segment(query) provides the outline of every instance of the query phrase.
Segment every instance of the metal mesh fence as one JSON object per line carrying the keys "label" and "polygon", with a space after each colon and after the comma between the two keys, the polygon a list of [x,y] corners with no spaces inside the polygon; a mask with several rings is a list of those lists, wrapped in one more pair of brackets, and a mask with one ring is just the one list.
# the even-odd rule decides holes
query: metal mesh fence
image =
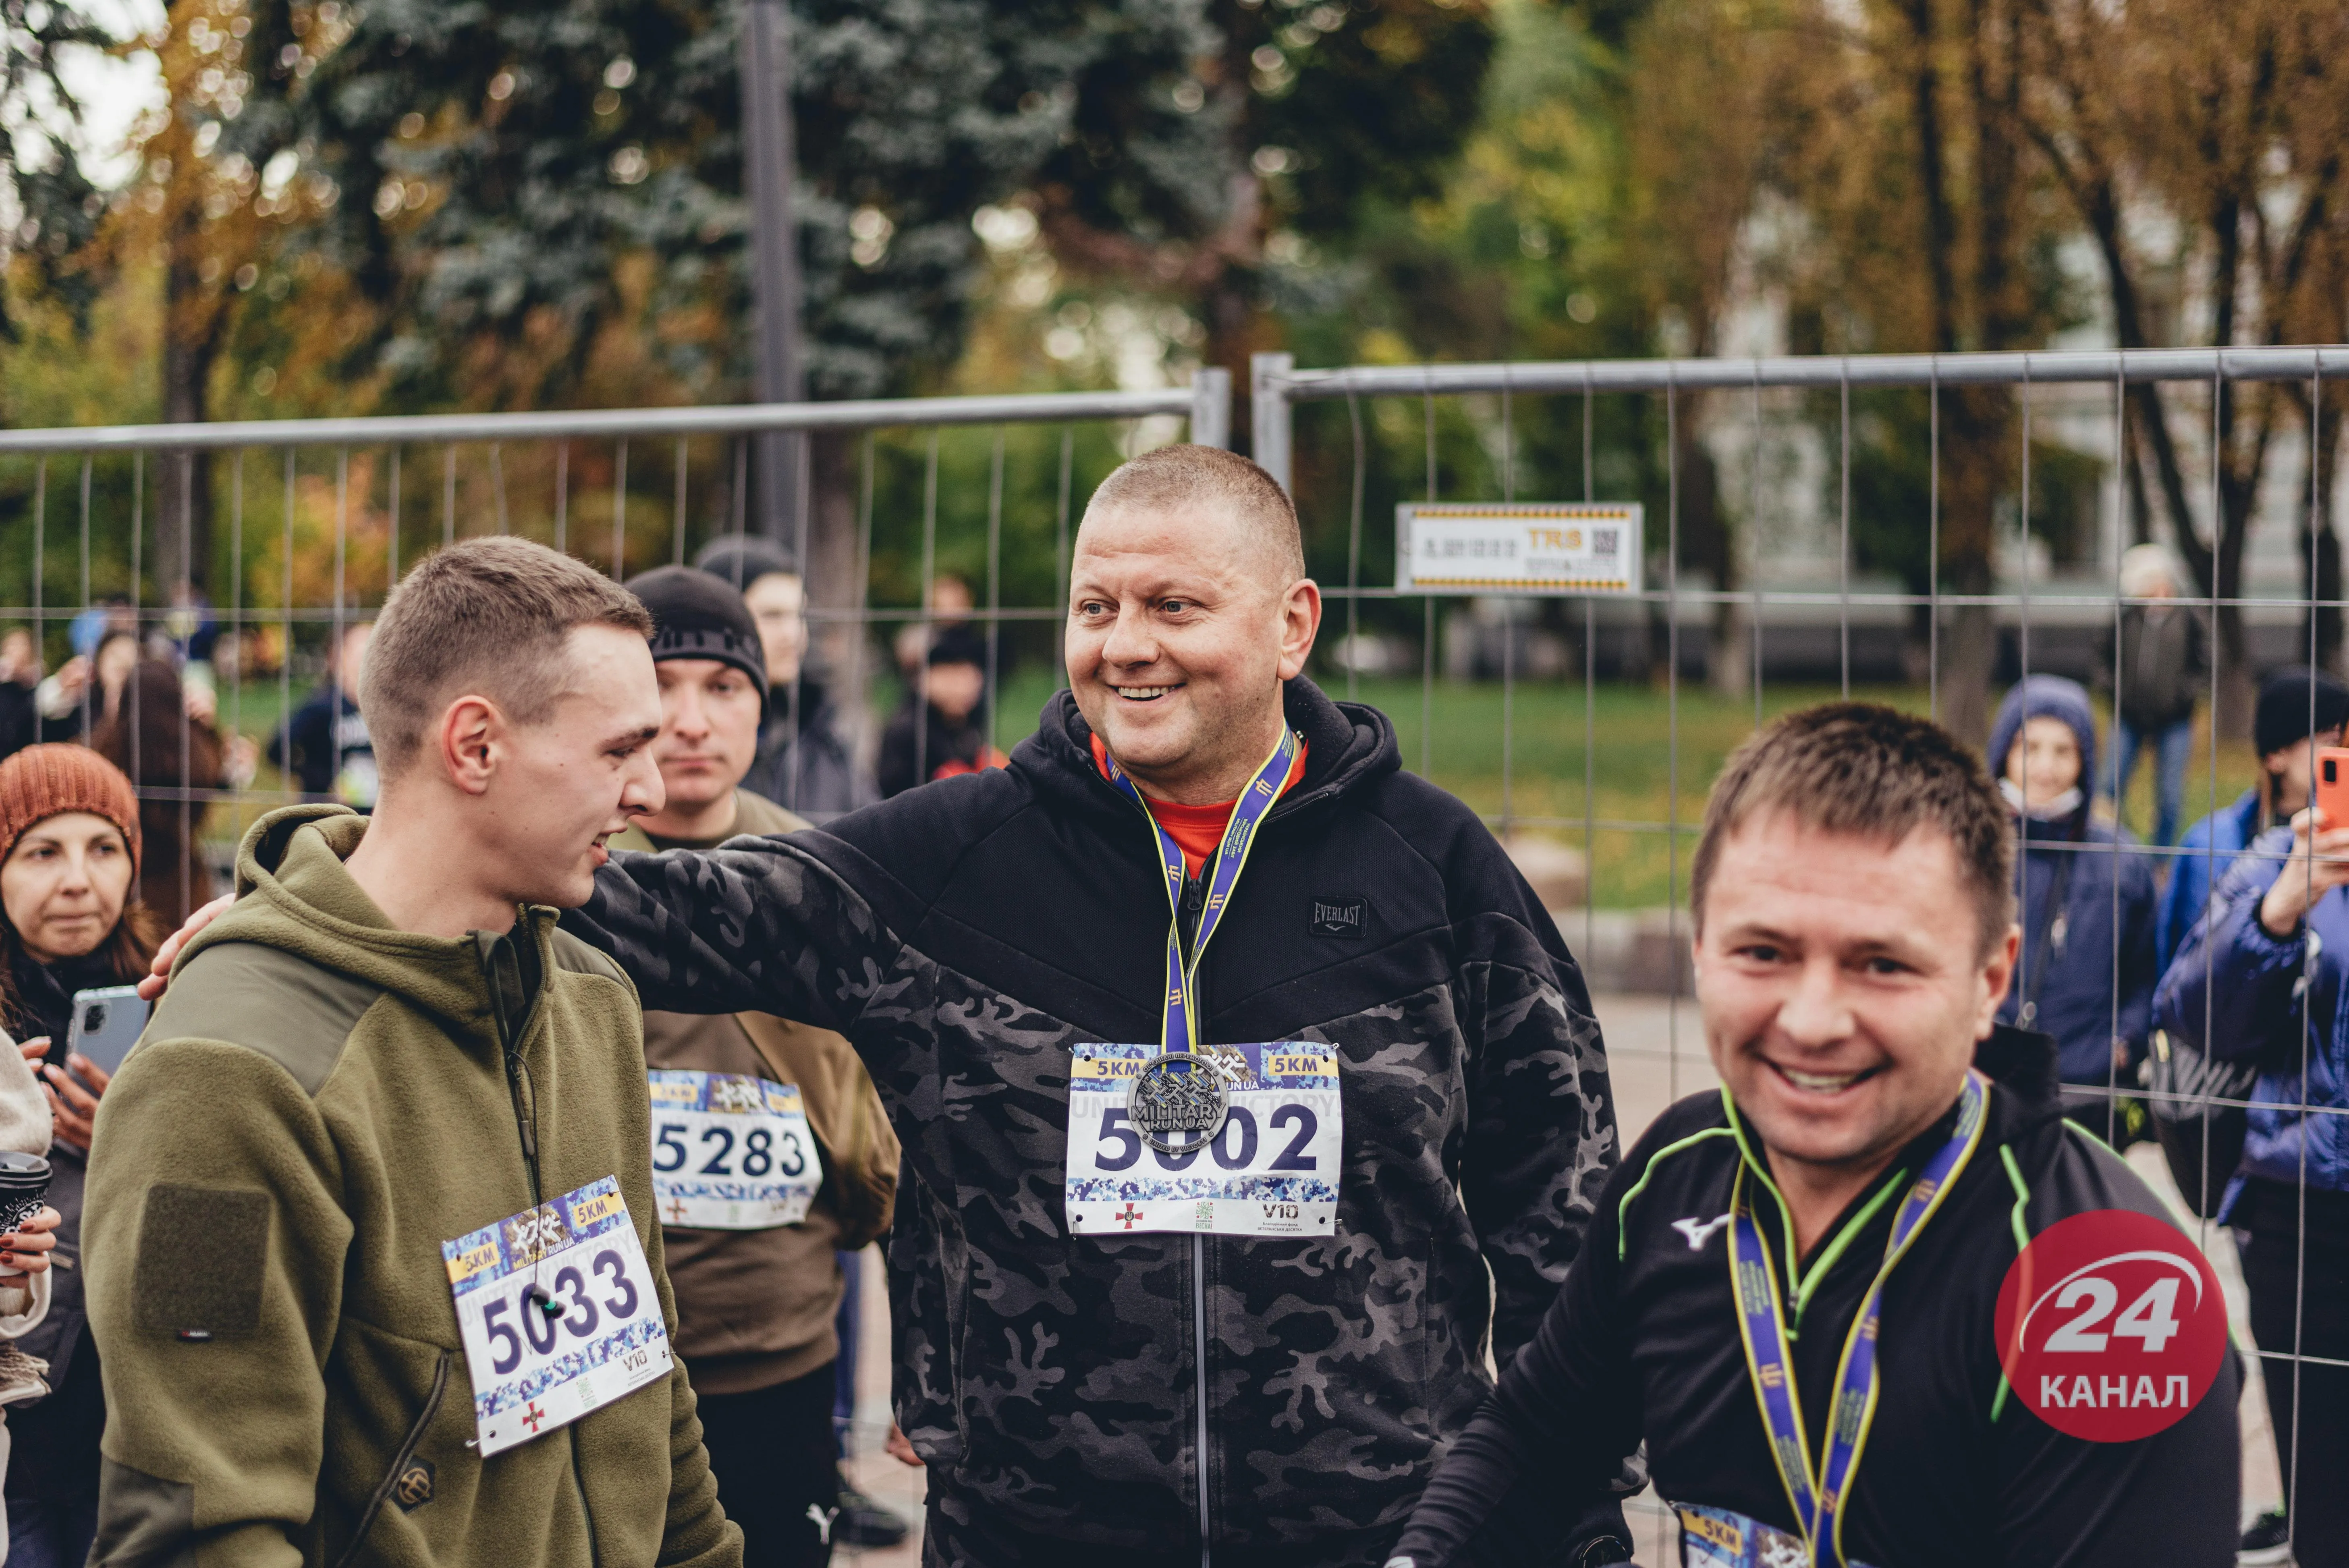
{"label": "metal mesh fence", "polygon": [[[321,693],[339,712],[345,630],[370,621],[405,564],[446,542],[487,532],[533,536],[617,576],[689,559],[713,539],[761,532],[750,467],[760,439],[781,431],[816,449],[815,476],[780,542],[805,571],[815,669],[885,707],[904,675],[879,653],[877,632],[968,621],[987,644],[988,710],[1003,723],[997,687],[1007,676],[1028,685],[1054,663],[1073,500],[1138,447],[1191,435],[1219,443],[1227,430],[1228,379],[1210,370],[1191,387],[1148,392],[924,399],[764,407],[383,418],[0,432],[0,694],[23,718],[18,739],[85,740],[113,755],[137,784],[147,833],[180,869],[174,884],[143,878],[150,904],[171,918],[208,898],[243,826],[263,810],[297,799],[332,798],[344,780],[302,788],[293,727],[303,702]],[[170,685],[176,701],[136,701],[145,685]],[[872,728],[862,700],[851,705],[852,731]],[[942,605],[937,585],[949,581],[968,593]],[[797,708],[802,683],[777,697]]]}
{"label": "metal mesh fence", "polygon": [[[2129,689],[2114,655],[2125,614],[2151,602],[2122,593],[2121,555],[2132,542],[2171,542],[2195,578],[2170,604],[2206,619],[2214,656],[2193,728],[2182,819],[2220,811],[2262,777],[2247,736],[2254,680],[2278,666],[2336,664],[2342,604],[2327,457],[2349,351],[2300,349],[1297,369],[1285,356],[1258,356],[1250,388],[1256,454],[1295,494],[1330,610],[1314,674],[1340,694],[1377,703],[1396,721],[1405,762],[1471,802],[1526,866],[1599,991],[1629,1135],[1661,1105],[1712,1081],[1689,999],[1685,871],[1707,786],[1731,748],[1773,713],[1832,696],[1869,696],[1935,715],[1980,740],[2002,690],[2032,673],[2066,674],[2097,687],[2104,731]],[[985,641],[988,733],[1007,751],[1054,686],[1072,526],[1093,483],[1143,444],[1226,438],[1229,385],[1208,371],[1190,389],[813,406],[0,432],[0,626],[28,634],[12,671],[42,737],[112,744],[157,822],[205,852],[180,858],[176,905],[201,903],[246,821],[304,793],[289,770],[291,719],[304,698],[339,686],[335,651],[419,554],[450,539],[496,531],[533,536],[618,575],[691,556],[712,538],[760,531],[750,468],[761,435],[792,430],[815,447],[791,544],[805,568],[818,671],[840,690],[864,752],[913,676],[903,657],[943,624],[966,624]],[[1429,593],[1393,586],[1399,508],[1451,502],[1638,502],[1648,519],[1642,585],[1606,596]],[[2115,807],[2137,837],[2058,851],[2140,861],[2158,878],[2192,853],[2214,879],[2226,856],[2152,843],[2154,791],[2139,782]],[[177,735],[160,738],[109,664],[145,652],[211,696],[176,707]],[[2092,1094],[2115,1143],[2157,1096],[2117,1059]],[[2209,1213],[2232,1171],[2206,1168],[2180,1205]],[[2292,1366],[2345,1367],[2294,1340],[2258,1353]],[[2127,1009],[2115,876],[2112,1027]],[[2237,1284],[2225,1231],[2199,1221],[2201,1240]],[[2021,986],[2063,962],[2026,942]],[[2207,1119],[2249,1102],[2207,1093],[2190,1103]],[[2300,1089],[2304,1119],[2343,1114]]]}
{"label": "metal mesh fence", "polygon": [[[2202,618],[2211,654],[2176,823],[2158,821],[2158,790],[2121,779],[2110,811],[2138,829],[2106,842],[2030,841],[2063,909],[2069,859],[2135,860],[2158,888],[2188,859],[2213,883],[2233,854],[2166,841],[2185,822],[2251,804],[2261,826],[2280,821],[2249,737],[2256,681],[2281,669],[2339,667],[2341,601],[2329,459],[2349,350],[2294,349],[1297,368],[1286,355],[1258,355],[1251,377],[1256,452],[1292,490],[1315,531],[1345,688],[1405,696],[1370,675],[1395,662],[1366,627],[1417,646],[1417,767],[1475,803],[1505,841],[1562,843],[1579,852],[1583,897],[1556,913],[1600,997],[1628,1142],[1661,1105],[1714,1081],[1690,1000],[1686,872],[1707,789],[1730,748],[1773,713],[1828,697],[1863,696],[1933,714],[1979,746],[2003,690],[2035,674],[2071,676],[2095,689],[2102,735],[2117,740],[2131,673],[2118,655],[2125,616],[2156,606]],[[1609,595],[1444,597],[1394,586],[1387,518],[1415,501],[1640,502],[1650,521],[1644,587]],[[2240,1344],[2251,1344],[2231,1236],[2209,1220],[2235,1171],[2210,1164],[2210,1124],[2251,1105],[2248,1092],[2162,1092],[2116,1052],[2098,1083],[2072,1088],[2079,1119],[2119,1147],[2148,1135],[2148,1111],[2168,1108],[2202,1130],[2200,1170],[2173,1177],[2148,1145],[2130,1162],[2177,1206],[2228,1277]],[[2104,965],[2064,946],[2062,918],[2027,921],[2014,990],[2031,999],[2067,967],[2101,968],[2110,1036],[2147,1047],[2142,1012],[2160,971],[2129,960],[2118,872]],[[1476,706],[1501,732],[1480,769],[1444,741],[1443,709],[1467,699],[1479,676],[1498,696]],[[2166,602],[2124,589],[2121,557],[2132,543],[2168,542],[2189,577]],[[2247,1499],[2273,1504],[2280,1480],[2256,1378],[2246,1408]],[[2290,1109],[2320,1124],[2349,1109],[2308,1088],[2327,1048],[2302,1023]],[[2298,1388],[2304,1368],[2349,1365],[2309,1346],[2296,1320],[2287,1342],[2257,1346]],[[2310,1136],[2302,1140],[2296,1297],[2311,1280],[2306,1202]],[[1676,1523],[1649,1504],[1641,1541],[1660,1559]],[[2078,782],[2096,797],[2118,770],[2099,761]]]}

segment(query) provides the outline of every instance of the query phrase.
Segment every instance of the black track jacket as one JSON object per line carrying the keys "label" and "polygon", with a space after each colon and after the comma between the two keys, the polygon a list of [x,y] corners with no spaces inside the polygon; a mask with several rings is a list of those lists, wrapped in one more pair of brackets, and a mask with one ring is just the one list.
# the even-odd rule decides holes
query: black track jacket
{"label": "black track jacket", "polygon": [[1604,1057],[1582,980],[1553,925],[1485,826],[1460,802],[1400,768],[1391,726],[1372,708],[1333,703],[1302,679],[1288,684],[1286,715],[1309,744],[1306,775],[1268,817],[1201,971],[1206,1042],[1326,1041],[1340,1056],[1345,1144],[1336,1236],[1205,1239],[1198,1274],[1190,1235],[1071,1236],[1061,1197],[1071,1043],[1157,1041],[1169,908],[1142,813],[1098,774],[1072,697],[1059,693],[1008,768],[927,785],[810,832],[656,857],[616,855],[567,925],[621,961],[652,1009],[770,1011],[843,1032],[865,1058],[906,1150],[891,1264],[899,1422],[931,1465],[933,1562],[1060,1561],[1071,1542],[1113,1553],[1119,1564],[1200,1561],[1203,1470],[1206,1541],[1216,1565],[1380,1563],[1441,1454],[1487,1392],[1487,1338],[1505,1364],[1529,1337],[1564,1278],[1618,1150]]}
{"label": "black track jacket", "polygon": [[[2231,1353],[2195,1410],[2163,1433],[2135,1443],[2094,1443],[2058,1433],[2010,1395],[1993,1421],[2002,1376],[1993,1331],[1997,1295],[2017,1252],[2013,1211],[2019,1194],[2001,1155],[2011,1151],[2024,1189],[2023,1224],[2033,1236],[2074,1213],[2119,1207],[2177,1222],[2118,1156],[2062,1121],[2052,1040],[2002,1027],[1976,1056],[1994,1082],[1982,1143],[1887,1284],[1879,1343],[1881,1391],[1848,1502],[1842,1541],[1850,1558],[1883,1568],[2224,1568],[2237,1551],[2239,1368]],[[1795,1524],[1752,1390],[1725,1258],[1731,1185],[1741,1158],[1718,1092],[1679,1101],[1640,1140],[1611,1180],[1582,1253],[1537,1336],[1449,1456],[1397,1547],[1418,1568],[1464,1562],[1494,1498],[1525,1479],[1568,1511],[1602,1504],[1622,1455],[1645,1438],[1657,1494],[1669,1501],[1723,1508],[1790,1532]],[[1880,1262],[1896,1205],[1887,1202],[1858,1229],[1816,1287],[1794,1338],[1794,1367],[1814,1454],[1820,1451],[1844,1338]],[[1955,1108],[1861,1195],[1813,1251],[1816,1258],[1881,1188],[1950,1137]],[[1783,1246],[1773,1204],[1755,1205],[1767,1246]]]}

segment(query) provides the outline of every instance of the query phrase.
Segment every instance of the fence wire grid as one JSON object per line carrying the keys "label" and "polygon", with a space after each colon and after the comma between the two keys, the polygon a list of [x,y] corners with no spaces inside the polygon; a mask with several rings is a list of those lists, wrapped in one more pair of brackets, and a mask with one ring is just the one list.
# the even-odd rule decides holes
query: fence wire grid
{"label": "fence wire grid", "polygon": [[[1716,759],[1777,707],[1855,690],[1942,715],[1954,690],[1980,705],[2034,670],[2082,676],[2120,632],[2119,551],[2135,540],[2220,548],[2242,447],[2239,399],[2274,399],[2234,591],[2188,590],[2168,603],[2209,618],[2213,658],[2196,762],[2203,810],[2223,810],[2222,786],[2258,767],[2240,740],[2251,678],[2276,665],[2331,666],[2344,599],[2323,554],[2339,478],[2327,464],[2349,348],[1297,368],[1286,355],[1257,356],[1249,387],[1255,454],[1294,494],[1330,611],[1314,674],[1346,696],[1379,699],[1397,720],[1406,764],[1467,798],[1516,853],[1543,840],[1580,853],[1580,901],[1554,910],[1609,1009],[1634,987],[1659,998],[1661,1038],[1609,1039],[1617,1060],[1657,1068],[1667,1101],[1711,1080],[1702,1044],[1688,1035],[1684,858]],[[31,633],[35,675],[58,673],[97,625],[209,672],[223,736],[287,745],[297,699],[339,684],[332,652],[421,552],[474,533],[525,533],[621,577],[761,527],[753,456],[777,432],[833,447],[787,540],[809,576],[807,616],[825,674],[848,694],[864,753],[905,681],[882,633],[966,622],[985,638],[988,733],[1006,750],[1057,684],[1071,530],[1093,483],[1127,455],[1169,438],[1226,442],[1230,386],[1211,370],[1189,387],[1150,392],[748,407],[0,432],[0,622]],[[1649,506],[1648,587],[1602,602],[1399,593],[1389,570],[1394,501],[1641,500]],[[215,864],[258,810],[305,796],[268,772],[191,778],[188,713],[159,775],[135,705],[126,705],[130,771],[144,804],[176,810],[181,841],[206,841]],[[2010,454],[1996,482],[1949,483],[1952,400],[1991,397]],[[2142,491],[2147,388],[2190,485],[2194,542]],[[1708,526],[1733,542],[1694,570],[1682,527],[1698,469]],[[2150,1093],[2115,1068],[2102,1089],[2108,1134]],[[1947,585],[1953,521],[1990,575],[1963,592]],[[2127,841],[2068,851],[2176,861],[2176,848]],[[2261,1357],[2336,1368],[2349,1362],[2304,1354],[2298,1339]],[[79,737],[104,720],[95,678],[79,697]],[[1951,517],[1953,495],[1993,497],[1997,516]],[[2205,1212],[2231,1173],[2206,1166],[2193,1208]],[[2302,1023],[2302,1118],[2343,1110],[2306,1101],[2309,1032]],[[181,908],[209,893],[183,856]],[[2192,1222],[2214,1258],[2233,1250],[2223,1230]],[[209,618],[214,658],[189,659]],[[1883,563],[1896,556],[1924,566],[1904,582]],[[2200,1097],[2201,1116],[2250,1102]]]}

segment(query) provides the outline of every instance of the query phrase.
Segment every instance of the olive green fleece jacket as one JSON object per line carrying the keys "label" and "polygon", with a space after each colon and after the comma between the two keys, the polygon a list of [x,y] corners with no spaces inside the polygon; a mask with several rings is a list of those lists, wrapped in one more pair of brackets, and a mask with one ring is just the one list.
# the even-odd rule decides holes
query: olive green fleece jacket
{"label": "olive green fleece jacket", "polygon": [[240,846],[237,903],[190,944],[148,1029],[103,1099],[93,1138],[84,1233],[88,1300],[109,1403],[95,1563],[532,1568],[738,1567],[741,1535],[719,1505],[685,1369],[487,1460],[477,1456],[471,1388],[440,1243],[533,1207],[535,1191],[546,1199],[615,1175],[653,1273],[670,1336],[678,1324],[649,1187],[648,1114],[636,993],[612,963],[555,930],[553,909],[523,910],[512,934],[446,941],[395,931],[342,866],[367,822],[338,807],[302,806],[263,817]]}

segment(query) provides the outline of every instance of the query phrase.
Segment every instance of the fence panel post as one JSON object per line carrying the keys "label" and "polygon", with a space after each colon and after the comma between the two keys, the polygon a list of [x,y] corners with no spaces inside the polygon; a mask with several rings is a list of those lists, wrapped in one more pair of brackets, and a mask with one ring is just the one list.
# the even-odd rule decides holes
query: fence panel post
{"label": "fence panel post", "polygon": [[1231,378],[1229,370],[1217,366],[1206,366],[1195,371],[1191,383],[1192,403],[1189,418],[1189,441],[1194,444],[1227,449],[1230,443]]}
{"label": "fence panel post", "polygon": [[1256,353],[1250,357],[1253,459],[1292,495],[1290,407],[1283,388],[1277,383],[1294,369],[1294,356],[1287,353]]}

